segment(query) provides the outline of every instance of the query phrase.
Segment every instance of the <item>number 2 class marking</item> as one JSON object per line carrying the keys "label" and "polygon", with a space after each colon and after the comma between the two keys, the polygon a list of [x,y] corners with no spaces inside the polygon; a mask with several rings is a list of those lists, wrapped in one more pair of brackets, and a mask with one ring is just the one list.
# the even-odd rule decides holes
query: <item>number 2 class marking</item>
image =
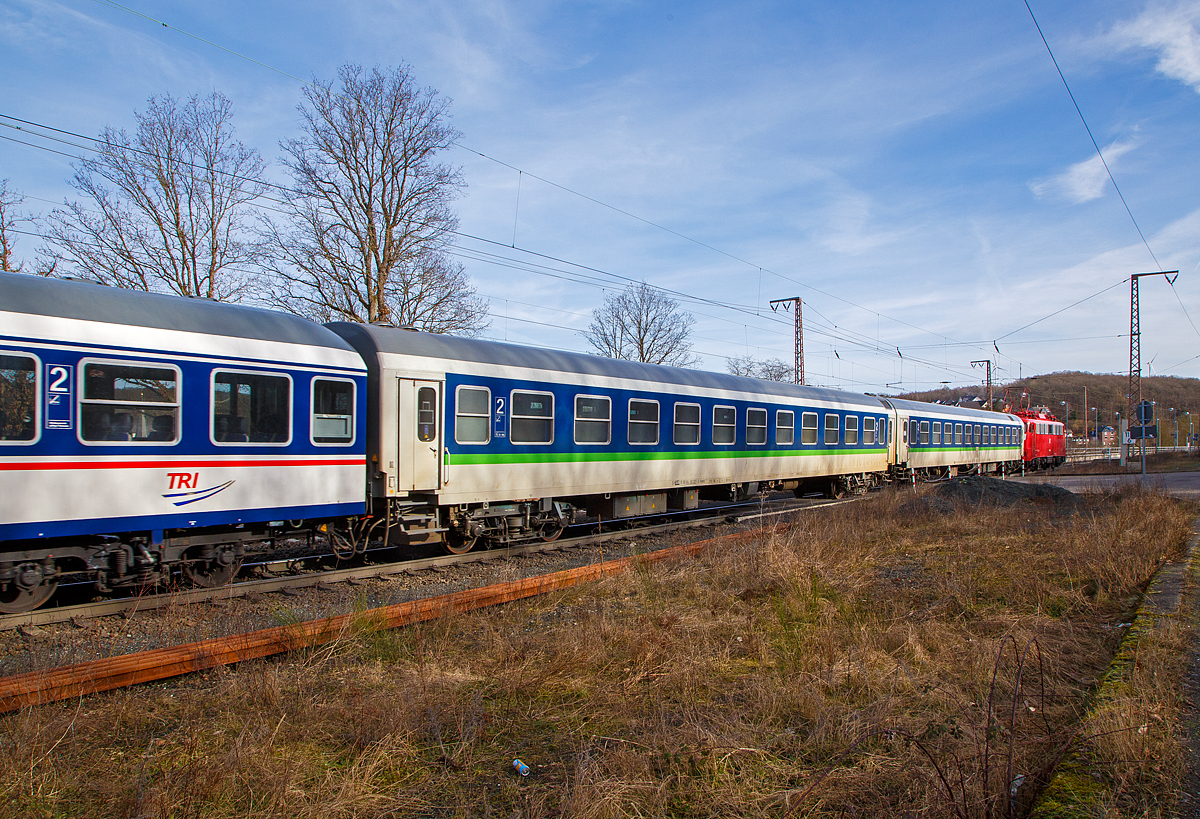
{"label": "number 2 class marking", "polygon": [[67,382],[69,375],[67,368],[62,366],[52,366],[49,371],[50,378],[53,379],[48,389],[51,393],[65,393],[69,392],[69,386]]}

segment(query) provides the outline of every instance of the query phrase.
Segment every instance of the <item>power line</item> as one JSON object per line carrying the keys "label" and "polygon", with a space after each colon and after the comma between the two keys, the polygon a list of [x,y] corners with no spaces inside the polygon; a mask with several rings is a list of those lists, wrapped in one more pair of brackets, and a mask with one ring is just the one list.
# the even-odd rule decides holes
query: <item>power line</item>
{"label": "power line", "polygon": [[1115,179],[1091,130],[1052,50],[1029,4],[1029,0],[1024,0],[1026,7],[1049,54],[1074,106],[1105,169],[1108,176],[1137,232],[1159,271],[1164,270],[1149,245],[1141,229]]}
{"label": "power line", "polygon": [[1113,284],[1101,290],[1025,325],[998,337],[996,341],[1003,340],[1013,335],[1061,313],[1126,283],[1130,280],[1127,277],[1121,281]]}
{"label": "power line", "polygon": [[[828,292],[809,284],[769,269],[652,221],[555,182],[456,142],[458,147],[491,161],[579,197],[712,251],[743,264],[770,273],[776,277],[883,318],[926,334],[945,338],[945,334],[937,333],[906,321],[892,317]],[[103,5],[120,10],[178,32],[199,41],[311,87],[312,83],[221,45],[111,0],[94,0]]]}

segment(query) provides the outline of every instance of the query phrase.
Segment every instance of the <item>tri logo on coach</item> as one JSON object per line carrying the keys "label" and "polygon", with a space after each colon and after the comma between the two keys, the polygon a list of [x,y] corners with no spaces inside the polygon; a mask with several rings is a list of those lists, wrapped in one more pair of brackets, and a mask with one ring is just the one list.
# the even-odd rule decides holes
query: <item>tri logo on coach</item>
{"label": "tri logo on coach", "polygon": [[[169,493],[165,493],[161,496],[170,501],[177,507],[187,505],[210,498],[232,485],[236,481],[230,480],[222,484],[204,488],[200,487],[199,473],[177,472],[167,472]],[[187,490],[173,492],[169,490]]]}

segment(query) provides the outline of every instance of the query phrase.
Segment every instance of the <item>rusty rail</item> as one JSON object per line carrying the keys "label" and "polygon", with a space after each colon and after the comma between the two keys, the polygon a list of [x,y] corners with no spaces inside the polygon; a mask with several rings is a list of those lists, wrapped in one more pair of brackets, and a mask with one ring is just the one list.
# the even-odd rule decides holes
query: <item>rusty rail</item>
{"label": "rusty rail", "polygon": [[[487,586],[383,607],[220,638],[214,638],[168,648],[162,648],[0,678],[0,713],[168,678],[327,643],[354,632],[357,623],[380,628],[394,628],[544,594],[618,573],[636,564],[646,565],[672,558],[695,555],[706,547],[759,534],[757,530],[731,534],[656,551],[515,581]],[[769,529],[787,528],[785,524],[777,524]]]}

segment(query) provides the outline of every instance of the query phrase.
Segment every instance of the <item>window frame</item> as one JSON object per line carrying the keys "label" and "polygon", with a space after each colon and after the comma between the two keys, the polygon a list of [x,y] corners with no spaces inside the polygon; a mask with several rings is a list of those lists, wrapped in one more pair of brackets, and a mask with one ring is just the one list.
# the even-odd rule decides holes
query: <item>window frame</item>
{"label": "window frame", "polygon": [[[183,405],[182,401],[183,383],[181,368],[176,364],[166,362],[95,357],[85,357],[76,362],[76,392],[75,400],[76,422],[76,439],[85,446],[160,446],[176,446],[182,441],[183,413]],[[114,405],[143,403],[151,407],[174,407],[176,420],[173,441],[100,441],[86,440],[83,436],[83,408],[85,403]],[[174,370],[176,377],[176,400],[174,404],[139,402],[125,402],[116,400],[100,399],[85,400],[86,376],[86,367],[91,364],[106,364],[111,365]]]}
{"label": "window frame", "polygon": [[[736,446],[737,442],[737,410],[736,406],[726,405],[714,404],[712,408],[710,433],[713,446]],[[732,428],[733,432],[731,441],[716,441],[716,430],[718,426],[724,429]],[[733,414],[733,420],[731,424],[722,423],[718,424],[717,419],[717,410],[730,410]]]}
{"label": "window frame", "polygon": [[[631,446],[657,446],[661,440],[661,402],[656,399],[629,398],[627,402],[627,444]],[[629,416],[634,402],[649,404],[654,404],[658,410],[658,420],[654,422],[635,420]],[[653,425],[655,429],[655,440],[651,442],[637,442],[630,440],[629,432],[634,424],[647,426]]]}
{"label": "window frame", "polygon": [[943,444],[942,437],[942,423],[938,421],[933,421],[931,425],[931,442],[935,445],[939,446]]}
{"label": "window frame", "polygon": [[[554,443],[556,431],[556,405],[554,393],[546,391],[513,388],[510,392],[508,398],[508,443],[518,446],[550,446]],[[544,420],[549,418],[550,440],[546,441],[514,441],[512,437],[513,427],[513,422],[518,419]],[[549,416],[516,415],[515,410],[515,403],[513,397],[518,392],[529,395],[540,395],[549,396],[551,403],[551,411]]]}
{"label": "window frame", "polygon": [[[795,410],[776,409],[775,439],[775,446],[795,446]],[[785,429],[790,430],[791,440],[785,443],[779,440],[779,429]],[[789,425],[781,425],[780,420],[785,414],[791,417]]]}
{"label": "window frame", "polygon": [[[877,428],[877,418],[874,416],[864,416],[862,420],[862,442],[863,446],[877,446],[879,443]],[[868,427],[870,430],[871,441],[867,441]]]}
{"label": "window frame", "polygon": [[[746,423],[745,442],[746,446],[766,446],[769,440],[769,424],[770,418],[768,410],[762,407],[748,407],[746,410]],[[762,429],[762,440],[758,442],[750,441],[750,428]],[[750,420],[752,412],[762,412],[763,422],[761,425],[751,425]]]}
{"label": "window frame", "polygon": [[[823,424],[822,446],[839,446],[841,443],[842,426],[841,415],[836,412],[826,412]],[[829,436],[831,429],[835,432],[835,440],[830,443]],[[830,417],[834,419],[836,423],[835,427],[831,428],[829,424]]]}
{"label": "window frame", "polygon": [[[702,438],[702,408],[699,403],[682,401],[675,401],[673,404],[673,432],[672,439],[673,445],[680,446],[699,446]],[[680,442],[677,437],[677,428],[680,426],[696,427],[696,440],[693,442]],[[689,422],[680,422],[678,419],[678,411],[680,407],[695,407],[697,411],[697,420],[695,423]]]}
{"label": "window frame", "polygon": [[974,424],[974,438],[975,442],[974,446],[978,447],[982,446],[981,439],[981,424]]}
{"label": "window frame", "polygon": [[34,436],[28,440],[6,440],[0,439],[0,446],[29,446],[38,443],[42,436],[42,429],[44,421],[43,406],[43,369],[44,365],[40,357],[32,353],[4,348],[0,350],[0,356],[29,358],[34,361]]}
{"label": "window frame", "polygon": [[[358,407],[357,384],[353,379],[338,376],[318,375],[313,376],[310,381],[309,422],[309,443],[316,447],[346,447],[355,445],[357,438],[357,411]],[[352,434],[348,440],[341,442],[317,442],[314,429],[314,421],[317,415],[315,411],[315,394],[316,384],[318,380],[343,383],[349,383],[352,388],[352,404],[350,416]]]}
{"label": "window frame", "polygon": [[[573,414],[572,440],[576,446],[609,446],[612,442],[612,428],[613,424],[612,413],[612,400],[610,395],[582,394],[574,394],[572,402]],[[607,439],[602,442],[582,442],[577,439],[578,424],[581,420],[585,422],[599,423],[601,419],[581,419],[578,414],[578,402],[580,398],[589,399],[596,399],[606,402],[608,406],[608,417],[605,422],[607,426]]]}
{"label": "window frame", "polygon": [[[213,368],[210,372],[208,398],[208,428],[209,440],[216,447],[271,447],[278,448],[290,446],[294,440],[295,420],[295,381],[289,373],[277,370],[261,370],[230,368]],[[281,377],[289,382],[288,427],[288,436],[285,442],[216,442],[215,437],[215,428],[216,410],[215,392],[216,376],[220,373]]]}
{"label": "window frame", "polygon": [[963,424],[960,422],[955,422],[953,429],[953,441],[955,446],[963,446]]}
{"label": "window frame", "polygon": [[[492,439],[492,392],[490,387],[467,384],[458,384],[455,389],[454,441],[457,445],[470,446],[483,446],[489,444]],[[486,418],[487,438],[482,441],[461,441],[458,437],[458,420],[460,416],[468,418]],[[460,392],[465,389],[487,392],[486,405],[488,409],[485,415],[476,413],[464,414],[460,412]]]}
{"label": "window frame", "polygon": [[930,427],[931,425],[929,420],[921,420],[918,427],[919,437],[919,446],[928,446],[930,442]]}
{"label": "window frame", "polygon": [[[801,429],[801,446],[815,446],[819,444],[821,439],[819,421],[819,413],[815,412],[801,412],[801,419],[802,424]],[[804,441],[804,431],[809,429],[813,430],[813,440],[809,442]],[[810,427],[803,422],[811,417],[814,424]]]}
{"label": "window frame", "polygon": [[[844,443],[848,446],[858,446],[860,441],[859,432],[859,416],[852,414],[845,415],[844,426]],[[850,441],[851,435],[853,431],[854,441]],[[853,428],[850,426],[853,421]]]}

